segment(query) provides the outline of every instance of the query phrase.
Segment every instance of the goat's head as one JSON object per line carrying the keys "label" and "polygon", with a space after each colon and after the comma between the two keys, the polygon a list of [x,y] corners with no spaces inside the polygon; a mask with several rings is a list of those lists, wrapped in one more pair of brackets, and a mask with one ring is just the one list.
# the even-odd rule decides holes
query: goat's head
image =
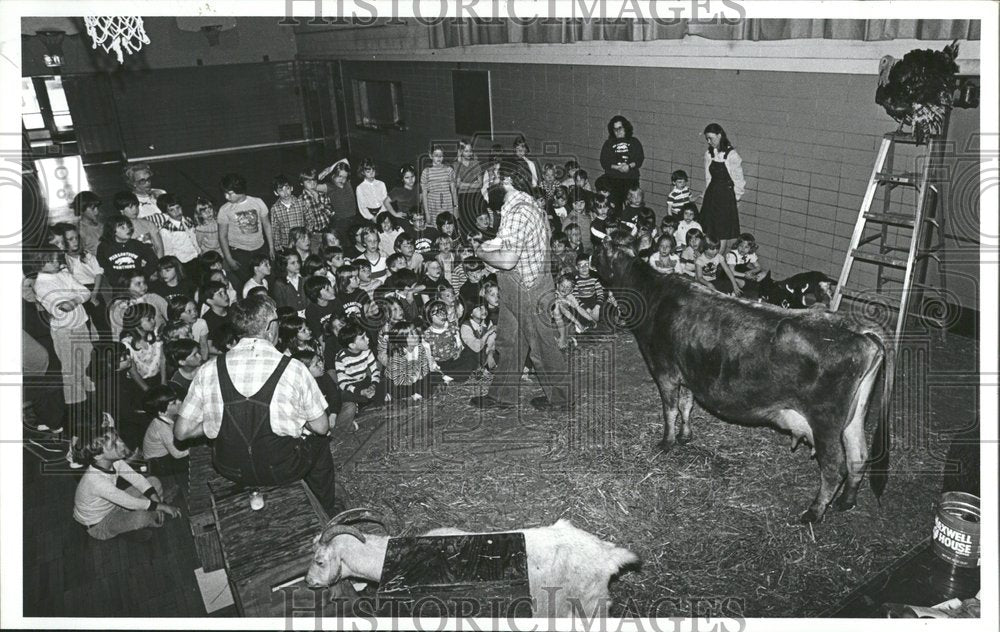
{"label": "goat's head", "polygon": [[367,542],[365,535],[350,523],[365,521],[372,522],[384,526],[383,520],[370,510],[358,508],[346,511],[334,516],[317,536],[313,540],[313,559],[304,579],[309,587],[320,587],[329,586],[341,579],[343,574],[342,549],[346,543],[345,539],[337,536],[349,536],[363,543]]}

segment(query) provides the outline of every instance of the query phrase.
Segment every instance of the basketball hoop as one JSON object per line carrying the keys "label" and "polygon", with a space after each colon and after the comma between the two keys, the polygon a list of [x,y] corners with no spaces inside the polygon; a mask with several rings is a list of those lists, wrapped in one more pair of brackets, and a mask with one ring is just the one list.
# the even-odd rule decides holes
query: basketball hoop
{"label": "basketball hoop", "polygon": [[124,53],[133,54],[139,51],[144,43],[149,45],[150,41],[145,32],[142,18],[134,16],[89,16],[84,18],[88,34],[92,41],[94,50],[100,45],[109,55],[113,50],[116,55],[119,63],[123,63]]}

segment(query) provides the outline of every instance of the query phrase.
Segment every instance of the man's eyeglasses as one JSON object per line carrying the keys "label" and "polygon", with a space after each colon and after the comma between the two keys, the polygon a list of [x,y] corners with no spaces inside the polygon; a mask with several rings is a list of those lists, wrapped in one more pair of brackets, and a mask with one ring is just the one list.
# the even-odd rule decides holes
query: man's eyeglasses
{"label": "man's eyeglasses", "polygon": [[621,131],[625,129],[622,125],[614,125],[612,129],[616,131]]}
{"label": "man's eyeglasses", "polygon": [[138,183],[147,183],[151,182],[151,178],[150,177],[147,177],[143,178],[137,178],[134,180]]}

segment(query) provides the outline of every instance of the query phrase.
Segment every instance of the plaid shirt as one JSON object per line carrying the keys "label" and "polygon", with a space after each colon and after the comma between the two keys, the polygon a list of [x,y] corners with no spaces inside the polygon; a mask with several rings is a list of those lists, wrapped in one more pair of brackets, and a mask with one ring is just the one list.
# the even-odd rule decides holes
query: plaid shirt
{"label": "plaid shirt", "polygon": [[297,227],[304,227],[306,223],[307,206],[301,198],[292,197],[290,206],[286,206],[280,199],[274,203],[270,209],[270,218],[275,249],[289,246],[288,237],[290,229]]}
{"label": "plaid shirt", "polygon": [[311,232],[316,232],[324,229],[332,217],[333,213],[330,199],[327,194],[319,192],[315,192],[316,198],[309,194],[304,192],[299,198],[305,204],[305,216],[306,228]]}
{"label": "plaid shirt", "polygon": [[532,288],[549,268],[549,224],[545,215],[528,194],[518,191],[513,191],[507,194],[501,212],[501,220],[497,236],[504,249],[516,252],[518,260],[513,269],[520,278],[521,284],[526,288]]}
{"label": "plaid shirt", "polygon": [[[326,414],[327,403],[315,380],[304,365],[293,359],[278,382],[269,406],[271,430],[278,436],[301,437],[306,422]],[[234,386],[240,393],[249,396],[255,394],[266,382],[283,356],[266,340],[245,337],[232,349],[225,354],[226,366]],[[218,377],[217,362],[213,359],[202,366],[197,372],[179,412],[179,416],[204,425],[204,434],[210,439],[217,437],[221,426],[224,404]]]}

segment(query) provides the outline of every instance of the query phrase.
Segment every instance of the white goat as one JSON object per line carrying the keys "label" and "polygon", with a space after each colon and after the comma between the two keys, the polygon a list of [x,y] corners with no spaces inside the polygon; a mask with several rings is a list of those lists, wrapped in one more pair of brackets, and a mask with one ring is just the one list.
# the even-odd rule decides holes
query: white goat
{"label": "white goat", "polygon": [[[566,617],[574,615],[591,617],[600,614],[606,615],[609,602],[608,582],[625,565],[638,563],[639,558],[631,551],[618,547],[574,526],[567,520],[560,519],[551,526],[523,529],[527,558],[529,586],[535,616]],[[305,579],[310,587],[329,586],[343,578],[361,579],[376,582],[380,581],[389,536],[364,534],[344,522],[342,514],[333,519],[314,540],[314,557]],[[467,535],[471,533],[451,528],[440,528],[426,532],[424,536]],[[370,521],[379,522],[366,512],[362,512]]]}

